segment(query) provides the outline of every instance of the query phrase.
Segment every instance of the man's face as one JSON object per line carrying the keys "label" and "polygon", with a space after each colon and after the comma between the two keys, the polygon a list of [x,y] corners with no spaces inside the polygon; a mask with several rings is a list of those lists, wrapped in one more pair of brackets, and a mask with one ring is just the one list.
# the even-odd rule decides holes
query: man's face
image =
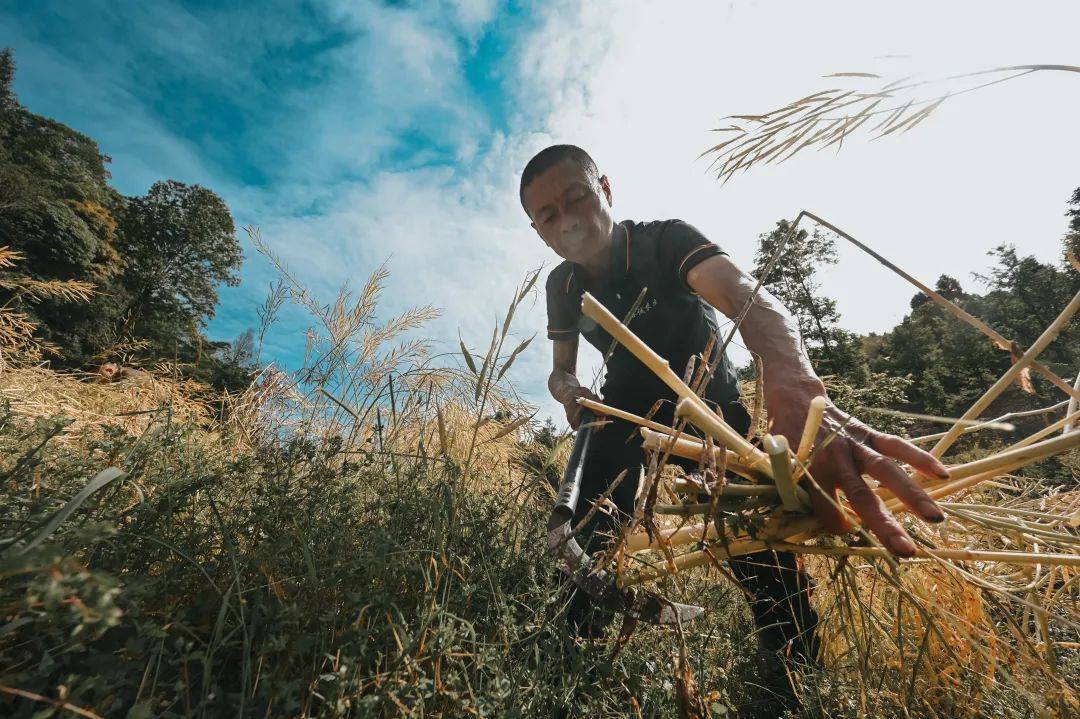
{"label": "man's face", "polygon": [[572,160],[564,159],[535,178],[525,189],[523,200],[533,226],[545,243],[560,256],[578,264],[584,264],[606,249],[614,224],[610,213],[611,193],[607,177],[591,178],[580,164]]}

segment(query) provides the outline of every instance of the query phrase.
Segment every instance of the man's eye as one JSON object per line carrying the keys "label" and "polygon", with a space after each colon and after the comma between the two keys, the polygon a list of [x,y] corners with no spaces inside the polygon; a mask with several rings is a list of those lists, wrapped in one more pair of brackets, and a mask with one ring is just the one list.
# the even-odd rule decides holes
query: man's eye
{"label": "man's eye", "polygon": [[571,202],[575,202],[579,201],[585,197],[586,194],[583,189],[570,193],[569,199]]}

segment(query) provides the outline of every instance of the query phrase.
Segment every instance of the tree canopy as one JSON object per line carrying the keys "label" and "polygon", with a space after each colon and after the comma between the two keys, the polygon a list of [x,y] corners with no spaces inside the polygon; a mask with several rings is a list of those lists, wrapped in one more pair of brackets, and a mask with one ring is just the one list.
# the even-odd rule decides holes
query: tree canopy
{"label": "tree canopy", "polygon": [[242,253],[229,208],[211,189],[174,180],[157,181],[143,197],[126,197],[110,186],[109,159],[92,139],[59,122],[33,113],[19,103],[14,91],[15,63],[10,49],[0,52],[0,243],[22,256],[15,270],[34,281],[82,281],[94,287],[89,301],[6,291],[0,293],[0,303],[20,311],[36,324],[42,339],[58,351],[51,361],[56,367],[81,368],[114,359],[148,363],[160,359],[179,360],[196,377],[221,385],[227,376],[233,384],[242,373],[223,366],[230,342],[210,342],[202,333],[216,309],[219,284],[238,285]]}

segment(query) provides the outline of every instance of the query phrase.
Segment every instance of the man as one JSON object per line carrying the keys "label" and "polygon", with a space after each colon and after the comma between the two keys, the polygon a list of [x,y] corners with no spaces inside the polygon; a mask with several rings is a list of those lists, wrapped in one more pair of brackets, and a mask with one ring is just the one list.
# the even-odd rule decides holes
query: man
{"label": "man", "polygon": [[[718,328],[712,307],[735,319],[751,299],[756,282],[691,225],[679,220],[614,223],[612,185],[585,151],[569,144],[546,148],[531,159],[521,176],[520,199],[533,227],[548,246],[564,259],[547,277],[548,336],[553,342],[553,369],[547,385],[575,429],[580,421],[579,397],[598,398],[575,376],[579,334],[605,354],[613,339],[580,311],[581,295],[587,290],[619,318],[625,317],[643,288],[646,298],[628,326],[681,375],[692,356],[703,352]],[[872,429],[829,406],[822,432],[831,432],[849,420],[833,441],[816,454],[810,471],[833,501],[841,489],[862,522],[892,553],[902,557],[914,555],[914,542],[863,479],[864,473],[879,481],[924,520],[938,523],[945,518],[939,507],[894,459],[936,480],[948,477],[946,468],[932,456],[901,439]],[[743,342],[762,361],[764,398],[773,434],[784,435],[794,447],[799,441],[811,399],[826,392],[802,348],[796,322],[768,291],[759,290],[739,327]],[[817,619],[808,600],[810,584],[790,554],[763,552],[730,561],[729,566],[748,594],[761,642],[766,651],[812,663],[817,643],[813,632]],[[600,511],[582,535],[595,549],[603,534],[632,511],[643,453],[632,425],[616,420],[594,435],[584,470],[579,519],[622,470],[628,473],[611,497],[622,515],[616,520]],[[659,399],[668,399],[653,418],[669,424],[673,416],[674,393],[619,344],[610,358],[601,392],[606,403],[642,415]],[[745,433],[751,420],[740,402],[735,370],[725,355],[703,394],[736,430]],[[604,623],[583,593],[574,593],[568,618],[581,636],[595,636]],[[850,529],[842,513],[824,497],[811,493],[814,511],[829,531],[843,533]]]}

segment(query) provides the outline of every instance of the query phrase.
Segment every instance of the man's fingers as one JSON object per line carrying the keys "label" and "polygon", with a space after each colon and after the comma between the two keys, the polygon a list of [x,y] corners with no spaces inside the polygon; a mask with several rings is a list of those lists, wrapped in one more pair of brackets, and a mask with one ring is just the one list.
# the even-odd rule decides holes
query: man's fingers
{"label": "man's fingers", "polygon": [[919,484],[894,461],[863,445],[856,444],[852,446],[857,464],[863,473],[868,474],[882,484],[924,520],[937,523],[944,520],[945,516],[941,509]]}
{"label": "man's fingers", "polygon": [[877,432],[871,432],[871,444],[879,453],[906,463],[919,472],[931,478],[942,480],[949,478],[948,470],[937,458],[907,441],[895,436]]}
{"label": "man's fingers", "polygon": [[915,544],[896,519],[888,510],[880,498],[870,488],[857,470],[851,454],[851,444],[846,442],[836,450],[836,472],[838,481],[852,507],[862,520],[864,524],[892,554],[903,557],[914,556],[916,549]]}

